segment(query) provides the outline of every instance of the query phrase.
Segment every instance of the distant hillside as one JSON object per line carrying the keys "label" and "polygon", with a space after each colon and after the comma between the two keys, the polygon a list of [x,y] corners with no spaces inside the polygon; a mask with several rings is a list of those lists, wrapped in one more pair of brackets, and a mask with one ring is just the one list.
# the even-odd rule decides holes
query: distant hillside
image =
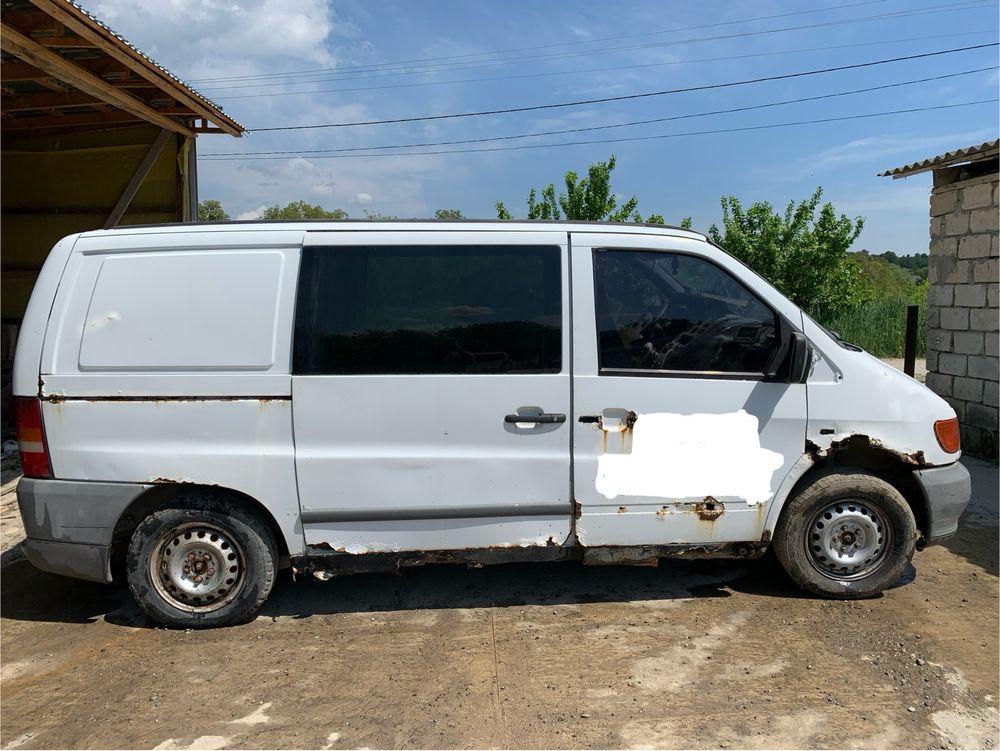
{"label": "distant hillside", "polygon": [[[887,251],[880,254],[868,254],[873,258],[878,258],[906,270],[912,274],[915,282],[920,283],[927,279],[928,273],[928,253],[919,253],[911,255],[898,255],[891,251]],[[860,251],[863,253],[868,253],[868,251]]]}

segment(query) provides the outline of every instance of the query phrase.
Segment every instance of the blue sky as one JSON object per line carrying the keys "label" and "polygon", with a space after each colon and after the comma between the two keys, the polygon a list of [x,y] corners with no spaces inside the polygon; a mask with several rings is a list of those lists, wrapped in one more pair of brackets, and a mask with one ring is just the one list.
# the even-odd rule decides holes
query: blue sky
{"label": "blue sky", "polygon": [[[673,224],[690,215],[700,230],[719,220],[721,195],[783,204],[809,195],[818,185],[841,212],[867,219],[856,249],[926,252],[929,174],[894,181],[876,172],[998,136],[997,103],[865,119],[856,115],[997,98],[996,46],[935,57],[758,84],[558,109],[438,121],[277,132],[254,132],[249,137],[203,136],[198,140],[200,197],[219,199],[232,216],[252,217],[264,206],[301,199],[361,217],[367,211],[403,217],[429,217],[436,208],[459,208],[468,217],[493,217],[497,198],[523,217],[527,192],[616,153],[615,188],[624,198],[636,194],[641,212],[662,214]],[[723,83],[997,42],[998,9],[992,0],[825,0],[821,3],[787,0],[683,2],[571,3],[368,0],[180,0],[151,4],[119,0],[85,0],[84,6],[249,128],[376,120],[526,106]],[[979,68],[989,71],[838,98],[654,124],[464,147],[470,148],[658,135],[840,117],[853,119],[804,126],[639,141],[476,153],[324,159],[314,153],[269,159],[218,161],[206,154],[330,149],[482,138],[604,125],[730,109],[956,73]]]}

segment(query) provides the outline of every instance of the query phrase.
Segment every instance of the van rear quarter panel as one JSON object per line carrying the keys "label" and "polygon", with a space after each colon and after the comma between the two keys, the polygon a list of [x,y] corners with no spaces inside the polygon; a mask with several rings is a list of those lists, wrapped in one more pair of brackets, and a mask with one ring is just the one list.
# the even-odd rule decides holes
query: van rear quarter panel
{"label": "van rear quarter panel", "polygon": [[80,236],[67,265],[52,313],[41,356],[40,391],[45,429],[54,474],[57,479],[145,483],[189,483],[233,489],[256,499],[271,512],[292,555],[303,551],[294,463],[290,363],[292,319],[302,231],[209,232],[166,232],[162,234],[96,233]]}

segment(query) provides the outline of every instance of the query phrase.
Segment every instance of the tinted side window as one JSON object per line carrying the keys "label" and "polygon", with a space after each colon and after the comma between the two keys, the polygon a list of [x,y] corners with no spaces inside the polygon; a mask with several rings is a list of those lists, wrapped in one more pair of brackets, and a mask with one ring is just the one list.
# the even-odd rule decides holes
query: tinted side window
{"label": "tinted side window", "polygon": [[605,369],[625,369],[762,374],[776,346],[776,320],[774,312],[724,269],[700,257],[682,254],[617,250],[600,250],[595,253],[595,286],[600,368]]}
{"label": "tinted side window", "polygon": [[401,374],[550,373],[561,369],[561,294],[560,249],[556,247],[494,246],[385,246],[381,247],[304,248],[300,273],[294,352],[294,372],[300,374]]}

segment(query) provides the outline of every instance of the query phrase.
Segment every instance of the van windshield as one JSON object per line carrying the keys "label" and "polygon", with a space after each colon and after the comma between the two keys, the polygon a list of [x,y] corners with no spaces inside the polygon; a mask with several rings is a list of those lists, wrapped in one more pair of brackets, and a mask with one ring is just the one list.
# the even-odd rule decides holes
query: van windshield
{"label": "van windshield", "polygon": [[845,340],[836,332],[829,329],[821,324],[803,310],[803,315],[823,331],[841,347],[848,350],[857,352],[864,351],[861,347]]}

